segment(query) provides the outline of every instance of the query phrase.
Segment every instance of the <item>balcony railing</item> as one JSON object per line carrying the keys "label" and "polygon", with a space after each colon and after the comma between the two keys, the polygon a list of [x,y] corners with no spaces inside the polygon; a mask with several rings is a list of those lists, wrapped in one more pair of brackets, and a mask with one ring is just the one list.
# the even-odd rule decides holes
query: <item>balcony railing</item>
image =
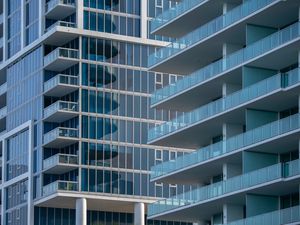
{"label": "balcony railing", "polygon": [[202,121],[211,117],[214,117],[221,113],[231,110],[248,102],[250,102],[265,95],[269,94],[277,90],[299,84],[300,80],[300,69],[298,68],[286,73],[282,74],[278,74],[272,77],[266,79],[234,93],[222,98],[200,107],[196,109],[170,121],[164,123],[151,129],[148,133],[148,141],[151,141],[161,137],[172,133],[196,124]]}
{"label": "balcony railing", "polygon": [[175,95],[182,93],[202,84],[207,81],[212,79],[243,65],[258,57],[259,57],[296,39],[300,36],[299,29],[300,23],[299,22],[287,27],[264,38],[254,43],[247,46],[247,47],[237,51],[224,58],[221,59],[177,81],[175,84],[167,86],[155,92],[152,96],[151,100],[151,104],[156,104]]}
{"label": "balcony railing", "polygon": [[49,106],[44,109],[44,118],[46,118],[50,116],[59,111],[76,112],[78,112],[78,103],[76,102],[60,101],[58,101]]}
{"label": "balcony railing", "polygon": [[78,129],[74,128],[71,128],[59,127],[52,130],[45,134],[44,135],[44,144],[48,143],[58,138],[78,138]]}
{"label": "balcony railing", "polygon": [[47,28],[45,29],[45,33],[46,33],[55,27],[60,26],[64,27],[75,28],[77,27],[76,23],[72,22],[60,21],[58,21],[56,22]]}
{"label": "balcony railing", "polygon": [[61,84],[62,85],[73,85],[75,86],[79,84],[78,79],[78,77],[76,76],[67,75],[63,74],[59,74],[54,77],[50,79],[44,83],[44,91],[46,92]]}
{"label": "balcony railing", "polygon": [[60,164],[64,164],[77,165],[78,163],[78,157],[77,155],[61,154],[57,154],[48,158],[43,161],[43,168],[45,169],[53,167]]}
{"label": "balcony railing", "polygon": [[61,57],[64,58],[74,59],[78,59],[79,55],[78,51],[79,50],[75,49],[64,48],[59,47],[57,48],[44,57],[44,64],[45,66],[48,65],[54,61]]}
{"label": "balcony railing", "polygon": [[0,96],[7,92],[7,82],[3,83],[0,87]]}
{"label": "balcony railing", "polygon": [[162,200],[150,205],[149,207],[148,214],[150,216],[168,211],[185,206],[194,204],[198,203],[199,204],[203,201],[219,197],[221,197],[226,194],[226,195],[235,193],[238,191],[244,191],[249,188],[254,187],[258,185],[263,184],[283,178],[292,177],[300,174],[300,168],[299,170],[300,161],[298,160],[282,164],[281,163],[267,167],[237,176],[234,177],[227,180],[216,183],[195,189],[191,191],[183,193],[175,198],[171,198]]}
{"label": "balcony railing", "polygon": [[[252,14],[272,4],[279,0],[249,0],[229,11],[225,14],[220,16],[204,25],[198,28],[186,35],[181,38],[177,41],[171,44],[164,48],[160,49],[157,53],[150,55],[148,62],[148,66],[150,67],[156,64],[193,45],[205,39],[226,28],[231,26],[237,22],[239,22],[246,18]],[[188,4],[184,2],[190,2],[185,0],[182,4]]]}
{"label": "balcony railing", "polygon": [[2,119],[7,116],[7,107],[6,106],[0,109],[0,119]]}
{"label": "balcony railing", "polygon": [[45,11],[46,13],[50,11],[58,5],[60,4],[63,5],[75,6],[75,4],[74,0],[50,0],[45,6]]}
{"label": "balcony railing", "polygon": [[55,193],[59,191],[78,191],[78,182],[74,181],[56,181],[54,182],[49,184],[43,187],[43,194],[44,196],[49,195]]}
{"label": "balcony railing", "polygon": [[258,144],[263,141],[274,138],[274,137],[288,133],[300,129],[300,114],[296,114],[289,117],[284,118],[257,128],[227,139],[227,140],[215,143],[206,147],[201,148],[196,151],[182,156],[173,161],[166,162],[156,165],[151,168],[151,179],[157,178],[183,169],[187,169],[187,168],[204,162],[224,155],[231,152],[237,152],[241,150],[254,144]]}
{"label": "balcony railing", "polygon": [[150,24],[151,30],[152,32],[158,28],[164,25],[172,20],[188,11],[205,1],[206,0],[186,0],[188,1],[183,1],[175,6],[165,11],[152,20]]}

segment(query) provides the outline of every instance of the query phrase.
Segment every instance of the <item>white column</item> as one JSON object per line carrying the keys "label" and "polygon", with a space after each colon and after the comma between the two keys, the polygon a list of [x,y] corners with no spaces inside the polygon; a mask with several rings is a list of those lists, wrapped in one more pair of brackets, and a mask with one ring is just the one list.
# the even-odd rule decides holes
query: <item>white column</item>
{"label": "white column", "polygon": [[144,203],[135,203],[134,208],[134,225],[145,225],[145,207]]}
{"label": "white column", "polygon": [[144,1],[142,0],[140,4],[141,4],[141,22],[140,26],[141,38],[145,38],[145,39],[147,38],[148,28],[148,19],[147,21],[148,17],[147,13],[148,5],[147,7],[148,1]]}
{"label": "white column", "polygon": [[77,12],[76,16],[76,20],[77,26],[79,29],[83,29],[83,10],[84,12],[83,7],[83,0],[77,0],[76,3]]}
{"label": "white column", "polygon": [[87,225],[87,202],[85,198],[80,198],[82,199],[77,199],[76,202],[76,225]]}

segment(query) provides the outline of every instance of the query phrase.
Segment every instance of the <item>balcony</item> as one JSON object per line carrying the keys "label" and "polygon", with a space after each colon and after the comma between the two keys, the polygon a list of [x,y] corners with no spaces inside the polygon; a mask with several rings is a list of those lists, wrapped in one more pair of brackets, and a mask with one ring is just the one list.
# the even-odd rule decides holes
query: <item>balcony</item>
{"label": "balcony", "polygon": [[61,101],[57,101],[44,109],[44,121],[49,122],[53,122],[60,123],[78,116],[78,103],[76,102]]}
{"label": "balcony", "polygon": [[[177,109],[190,109],[196,106],[194,102],[202,103],[208,96],[203,93],[209,93],[209,90],[213,90],[220,89],[222,83],[242,72],[241,68],[246,65],[255,67],[280,69],[285,67],[298,58],[297,54],[294,54],[294,49],[299,46],[300,30],[300,23],[296,23],[270,35],[254,43],[223,58],[200,69],[178,81],[175,84],[167,86],[157,91],[152,95],[151,102],[151,106],[167,107],[165,108],[171,107]],[[197,99],[197,101],[186,101],[192,98]],[[282,54],[290,56],[288,57],[281,57],[284,55]]]}
{"label": "balcony", "polygon": [[63,174],[71,171],[77,168],[78,166],[78,157],[77,155],[61,154],[57,154],[55,155],[50,157],[44,160],[43,161],[43,167],[44,173],[51,174]]}
{"label": "balcony", "polygon": [[283,209],[276,211],[259,215],[232,222],[226,224],[229,225],[256,225],[260,224],[275,225],[277,225],[298,224],[300,221],[300,208],[299,206],[295,206],[295,207]]}
{"label": "balcony", "polygon": [[0,120],[6,117],[7,115],[7,107],[6,106],[0,109]]}
{"label": "balcony", "polygon": [[45,17],[49,19],[58,20],[66,18],[66,17],[71,15],[76,12],[76,6],[74,0],[51,0],[47,2],[45,6]]}
{"label": "balcony", "polygon": [[[223,2],[219,1],[203,0],[188,0],[180,2],[173,7],[163,12],[152,20],[150,23],[151,33],[158,34],[165,36],[180,37],[198,27],[206,23],[216,17],[222,14]],[[197,20],[194,20],[195,16],[197,16]]]}
{"label": "balcony", "polygon": [[43,187],[43,196],[45,196],[59,192],[77,192],[78,190],[78,182],[74,181],[56,181],[54,182],[49,184]]}
{"label": "balcony", "polygon": [[6,82],[1,85],[0,86],[0,96],[4,95],[7,91],[7,83]]}
{"label": "balcony", "polygon": [[[152,54],[148,60],[148,65],[151,70],[157,70],[162,72],[166,72],[178,74],[187,74],[217,58],[221,57],[220,52],[222,48],[222,43],[233,43],[243,45],[245,44],[244,36],[239,34],[244,34],[246,24],[255,24],[270,27],[283,27],[290,23],[298,18],[297,14],[296,3],[299,3],[298,0],[295,1],[295,5],[291,4],[287,4],[280,0],[248,0],[224,14],[199,27],[166,47],[159,50],[156,54]],[[281,13],[288,14],[289,16],[285,18],[280,17]]]}
{"label": "balcony", "polygon": [[79,89],[79,84],[78,77],[76,76],[67,75],[63,74],[59,74],[54,77],[48,80],[44,83],[44,96],[60,97],[64,96],[73,92]]}
{"label": "balcony", "polygon": [[71,49],[58,47],[50,53],[44,57],[44,67],[46,70],[57,71],[59,72],[71,67],[72,66],[78,63],[79,54],[77,49]]}
{"label": "balcony", "polygon": [[[225,122],[235,120],[235,123],[242,124],[244,123],[244,110],[248,107],[260,109],[264,109],[263,107],[268,102],[268,107],[264,108],[267,110],[284,110],[288,105],[283,103],[288,103],[285,99],[289,96],[292,91],[295,95],[299,91],[300,77],[300,69],[297,68],[284,74],[278,74],[240,90],[215,101],[209,103],[184,114],[181,116],[153,128],[148,133],[148,139],[149,143],[163,144],[164,145],[171,143],[175,145],[180,144],[180,142],[188,142],[192,145],[197,145],[195,142],[199,144],[200,140],[193,140],[193,135],[190,135],[201,130],[206,130],[206,133],[202,135],[202,139],[208,139],[212,136],[216,136],[219,129],[219,124],[214,122],[216,120]],[[282,95],[278,95],[281,91]],[[276,103],[281,102],[282,99],[282,103]]]}
{"label": "balcony", "polygon": [[[195,171],[206,171],[202,178],[208,177],[216,173],[221,168],[221,164],[226,162],[227,157],[241,159],[241,155],[243,151],[248,150],[255,149],[256,152],[263,152],[274,153],[283,152],[286,147],[293,147],[298,148],[295,138],[299,135],[300,127],[300,114],[296,114],[289,117],[284,118],[235,136],[228,139],[199,149],[189,154],[179,157],[174,161],[165,162],[152,167],[151,180],[154,181],[162,180],[174,183],[178,179],[182,182],[193,180],[201,180],[201,176]],[[212,165],[212,161],[214,161],[213,168],[209,165]],[[237,157],[233,157],[234,154]]]}
{"label": "balcony", "polygon": [[75,143],[78,142],[79,133],[78,129],[74,128],[59,127],[52,130],[45,134],[44,135],[44,147],[55,148],[62,148]]}
{"label": "balcony", "polygon": [[[297,191],[300,172],[300,160],[296,160],[286,163],[280,163],[237,176],[230,178],[227,180],[198,188],[180,195],[175,198],[164,199],[150,205],[148,211],[148,215],[150,219],[168,219],[172,216],[180,216],[183,221],[189,216],[189,219],[206,219],[219,212],[220,201],[215,201],[221,198],[223,202],[231,202],[234,200],[236,204],[243,205],[245,200],[244,199],[245,194],[249,193],[256,194],[254,193],[267,194],[271,193],[269,185],[272,184],[273,186],[272,194],[277,195],[280,193],[287,193],[296,188]],[[287,191],[287,184],[291,189]],[[176,210],[177,214],[173,214]]]}
{"label": "balcony", "polygon": [[62,46],[78,37],[79,35],[78,31],[74,28],[77,28],[77,24],[73,22],[59,21],[56,22],[45,29],[45,38],[44,43],[48,45],[58,46]]}

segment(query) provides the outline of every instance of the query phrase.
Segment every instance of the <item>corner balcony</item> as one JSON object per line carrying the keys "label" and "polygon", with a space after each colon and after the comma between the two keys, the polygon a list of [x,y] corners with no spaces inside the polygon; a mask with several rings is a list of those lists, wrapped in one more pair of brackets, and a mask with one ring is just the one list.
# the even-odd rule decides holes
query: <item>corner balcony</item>
{"label": "corner balcony", "polygon": [[79,55],[79,53],[77,49],[75,49],[63,48],[59,47],[54,50],[44,57],[44,68],[47,70],[55,71],[59,72],[65,70],[78,63]]}
{"label": "corner balcony", "polygon": [[0,120],[6,117],[7,115],[7,107],[6,106],[0,109]]}
{"label": "corner balcony", "polygon": [[78,77],[76,76],[69,75],[63,74],[59,74],[54,77],[48,80],[44,83],[44,96],[60,97],[64,96],[73,92],[79,89],[79,84]]}
{"label": "corner balcony", "polygon": [[45,17],[49,19],[58,20],[65,18],[75,13],[76,13],[76,8],[75,1],[73,0],[51,0],[47,2],[45,6]]}
{"label": "corner balcony", "polygon": [[1,85],[0,86],[0,96],[4,95],[7,91],[7,82],[6,82]]}
{"label": "corner balcony", "polygon": [[[212,137],[217,135],[223,123],[230,121],[234,121],[234,123],[241,124],[245,123],[244,113],[247,108],[254,108],[264,110],[269,110],[280,111],[290,107],[291,102],[297,102],[297,94],[300,90],[300,68],[295,69],[282,74],[278,74],[235,92],[224,97],[197,108],[193,110],[151,129],[148,133],[148,142],[151,144],[181,146],[189,148],[194,148],[201,145],[206,142]],[[195,139],[193,133],[201,132],[203,130],[207,131],[201,135],[201,138]]]}
{"label": "corner balcony", "polygon": [[75,117],[78,116],[78,111],[79,107],[77,102],[59,101],[57,101],[44,109],[44,121],[48,122],[52,122],[59,123],[66,121]]}
{"label": "corner balcony", "polygon": [[[285,2],[281,0],[248,0],[226,13],[202,26],[201,26],[164,48],[162,48],[148,58],[148,64],[150,70],[178,74],[188,74],[202,66],[203,66],[213,61],[222,56],[221,52],[223,43],[232,43],[243,46],[246,42],[244,34],[245,32],[245,26],[248,24],[255,24],[268,27],[283,27],[292,22],[298,20],[298,9],[299,0]],[[282,14],[289,16],[282,18]]]}
{"label": "corner balcony", "polygon": [[44,32],[45,40],[44,38],[44,43],[48,45],[59,46],[61,46],[73,40],[78,37],[79,37],[79,34],[76,28],[77,28],[77,24],[73,22],[59,21],[58,21],[46,28]]}
{"label": "corner balcony", "polygon": [[44,147],[51,148],[62,148],[75,143],[78,142],[79,133],[78,129],[74,128],[58,127],[44,134],[44,143],[43,141]]}
{"label": "corner balcony", "polygon": [[[179,37],[183,35],[201,25],[206,23],[216,17],[222,14],[223,3],[222,1],[200,0],[186,0],[181,2],[173,7],[168,9],[149,22],[150,24],[151,33],[163,35],[164,36]],[[234,2],[238,3],[241,2],[237,0]],[[197,16],[197,20],[193,19]]]}
{"label": "corner balcony", "polygon": [[[291,116],[275,121],[227,139],[227,140],[218,142],[199,149],[191,153],[182,156],[173,161],[166,162],[156,165],[151,168],[151,181],[161,182],[162,180],[169,183],[178,183],[178,179],[180,182],[187,183],[196,180],[205,180],[209,177],[218,174],[222,169],[222,165],[227,162],[234,163],[241,163],[243,150],[278,154],[279,153],[284,153],[288,149],[298,148],[298,140],[300,129],[300,114],[296,114]],[[200,174],[196,171],[206,171],[206,174]]]}
{"label": "corner balcony", "polygon": [[55,155],[43,160],[43,169],[44,173],[49,174],[63,174],[71,171],[77,168],[78,166],[78,157],[77,155],[61,154],[57,154]]}
{"label": "corner balcony", "polygon": [[47,196],[58,192],[77,192],[78,190],[78,182],[74,181],[65,181],[60,180],[56,181],[47,185],[43,186],[43,196]]}
{"label": "corner balcony", "polygon": [[246,193],[267,195],[271,193],[277,196],[286,194],[292,191],[297,191],[299,186],[300,164],[299,160],[277,164],[227,179],[227,180],[198,188],[180,195],[175,198],[164,199],[150,205],[148,209],[148,219],[160,219],[167,220],[171,218],[175,220],[180,219],[184,221],[187,220],[209,220],[211,216],[221,211],[222,211],[222,204],[231,203],[233,202],[239,205],[244,205],[245,198]]}
{"label": "corner balcony", "polygon": [[[165,87],[155,92],[151,98],[151,106],[154,107],[178,109],[180,112],[184,109],[191,110],[207,100],[207,93],[211,93],[211,98],[215,98],[220,93],[214,93],[210,90],[221,90],[222,83],[235,79],[240,79],[240,75],[242,72],[242,66],[250,66],[264,68],[270,68],[279,70],[289,65],[293,61],[299,59],[295,50],[300,47],[300,23],[297,22],[256,42],[221,59],[202,68],[179,80],[174,84]],[[197,101],[187,101],[187,99],[197,99]]]}

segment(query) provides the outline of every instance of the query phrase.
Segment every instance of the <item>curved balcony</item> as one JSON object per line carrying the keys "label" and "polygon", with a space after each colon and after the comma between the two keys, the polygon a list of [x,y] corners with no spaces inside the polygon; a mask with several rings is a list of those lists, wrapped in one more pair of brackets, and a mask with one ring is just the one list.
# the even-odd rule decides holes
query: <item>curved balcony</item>
{"label": "curved balcony", "polygon": [[[242,67],[247,65],[256,67],[280,69],[285,67],[298,58],[298,57],[294,50],[299,45],[300,31],[300,23],[297,22],[256,42],[221,59],[177,81],[175,84],[167,86],[157,91],[152,95],[151,102],[152,106],[164,105],[173,106],[180,109],[194,107],[194,103],[185,100],[195,96],[200,103],[204,101],[204,97],[208,90],[215,89],[218,82],[226,82],[226,79],[239,73]],[[288,57],[281,57],[284,55],[282,54],[290,56]]]}
{"label": "curved balcony", "polygon": [[[227,157],[233,157],[234,153],[240,160],[243,151],[248,150],[255,149],[255,151],[260,152],[278,153],[277,151],[284,152],[285,147],[289,146],[290,149],[291,145],[297,149],[298,145],[295,141],[300,130],[300,114],[296,114],[267,124],[232,137],[225,140],[199,149],[191,153],[182,156],[173,161],[166,162],[156,165],[151,168],[151,180],[156,181],[164,179],[170,182],[179,179],[183,182],[186,180],[200,180],[201,176],[199,173],[195,173],[195,171],[206,171],[206,173],[202,175],[204,177],[209,176],[217,172],[215,170],[220,170],[221,166],[216,166],[226,162]],[[214,161],[214,168],[208,166]]]}
{"label": "curved balcony", "polygon": [[[164,72],[169,68],[169,72],[183,74],[190,73],[192,68],[194,70],[202,64],[201,62],[206,63],[220,57],[220,51],[222,48],[222,43],[239,43],[243,45],[245,40],[241,34],[245,32],[245,24],[255,24],[270,27],[280,27],[280,25],[284,26],[298,18],[296,6],[299,2],[296,0],[294,4],[287,4],[280,0],[248,0],[233,9],[211,21],[206,24],[201,26],[164,48],[162,48],[156,53],[151,55],[148,59],[148,65],[151,70],[158,70]],[[277,19],[281,13],[289,13],[289,16],[284,19],[283,18]],[[184,54],[184,58],[194,59],[192,60],[184,60],[179,56]],[[272,20],[267,19],[271,16]]]}
{"label": "curved balcony", "polygon": [[45,17],[49,19],[58,20],[63,19],[75,13],[76,13],[76,8],[75,1],[73,0],[51,0],[47,2],[45,6]]}
{"label": "curved balcony", "polygon": [[[290,190],[286,190],[287,183],[289,183],[291,189],[297,188],[300,174],[300,160],[296,160],[286,163],[280,163],[227,179],[227,180],[198,188],[180,195],[175,198],[171,198],[162,200],[150,205],[148,209],[148,215],[150,219],[168,219],[177,210],[177,216],[181,215],[182,220],[186,220],[188,215],[190,219],[196,217],[206,219],[214,214],[218,213],[220,206],[220,202],[216,199],[223,199],[223,202],[230,202],[234,199],[237,204],[243,205],[244,201],[243,196],[249,192],[253,194],[257,193],[264,194],[269,194],[269,185],[272,184],[275,189],[272,194],[277,195],[277,193],[289,193]],[[177,209],[181,209],[179,214]]]}
{"label": "curved balcony", "polygon": [[[254,108],[259,108],[265,105],[261,102],[269,102],[269,108],[265,110],[269,110],[275,105],[270,102],[282,101],[293,92],[297,93],[300,82],[300,69],[298,68],[283,74],[278,74],[266,79],[228,95],[227,96],[200,107],[179,117],[155,127],[148,132],[148,142],[153,143],[164,144],[171,143],[175,145],[187,140],[192,145],[196,145],[195,141],[188,130],[193,128],[193,132],[206,129],[207,133],[203,135],[203,140],[207,135],[208,137],[215,136],[218,130],[219,124],[212,124],[215,120],[222,121],[222,123],[235,119],[235,123],[244,123],[244,111],[247,107]],[[283,109],[287,106],[285,105],[276,104],[277,110]],[[278,93],[283,91],[285,92],[283,96],[278,96]],[[229,115],[225,115],[230,112],[232,113]],[[198,139],[196,143],[200,143]]]}
{"label": "curved balcony", "polygon": [[79,133],[78,129],[74,128],[58,127],[44,134],[44,143],[43,141],[44,147],[53,148],[62,148],[75,143],[78,142]]}
{"label": "curved balcony", "polygon": [[61,74],[59,74],[54,77],[48,80],[44,83],[44,96],[60,97],[64,96],[73,92],[79,89],[79,84],[78,77],[76,76]]}
{"label": "curved balcony", "polygon": [[57,101],[44,109],[44,121],[49,122],[53,122],[60,123],[66,121],[75,117],[79,115],[78,114],[79,107],[77,102],[61,101]]}
{"label": "curved balcony", "polygon": [[71,171],[77,168],[78,166],[78,157],[77,155],[61,154],[57,154],[43,160],[43,169],[44,173],[49,174],[63,174]]}
{"label": "curved balcony", "polygon": [[59,47],[54,50],[44,57],[44,67],[46,70],[57,71],[59,72],[65,70],[78,63],[79,55],[78,50],[76,49],[63,48]]}
{"label": "curved balcony", "polygon": [[59,192],[77,192],[78,190],[78,182],[74,181],[65,181],[60,180],[56,181],[47,185],[43,186],[43,196],[45,196]]}

